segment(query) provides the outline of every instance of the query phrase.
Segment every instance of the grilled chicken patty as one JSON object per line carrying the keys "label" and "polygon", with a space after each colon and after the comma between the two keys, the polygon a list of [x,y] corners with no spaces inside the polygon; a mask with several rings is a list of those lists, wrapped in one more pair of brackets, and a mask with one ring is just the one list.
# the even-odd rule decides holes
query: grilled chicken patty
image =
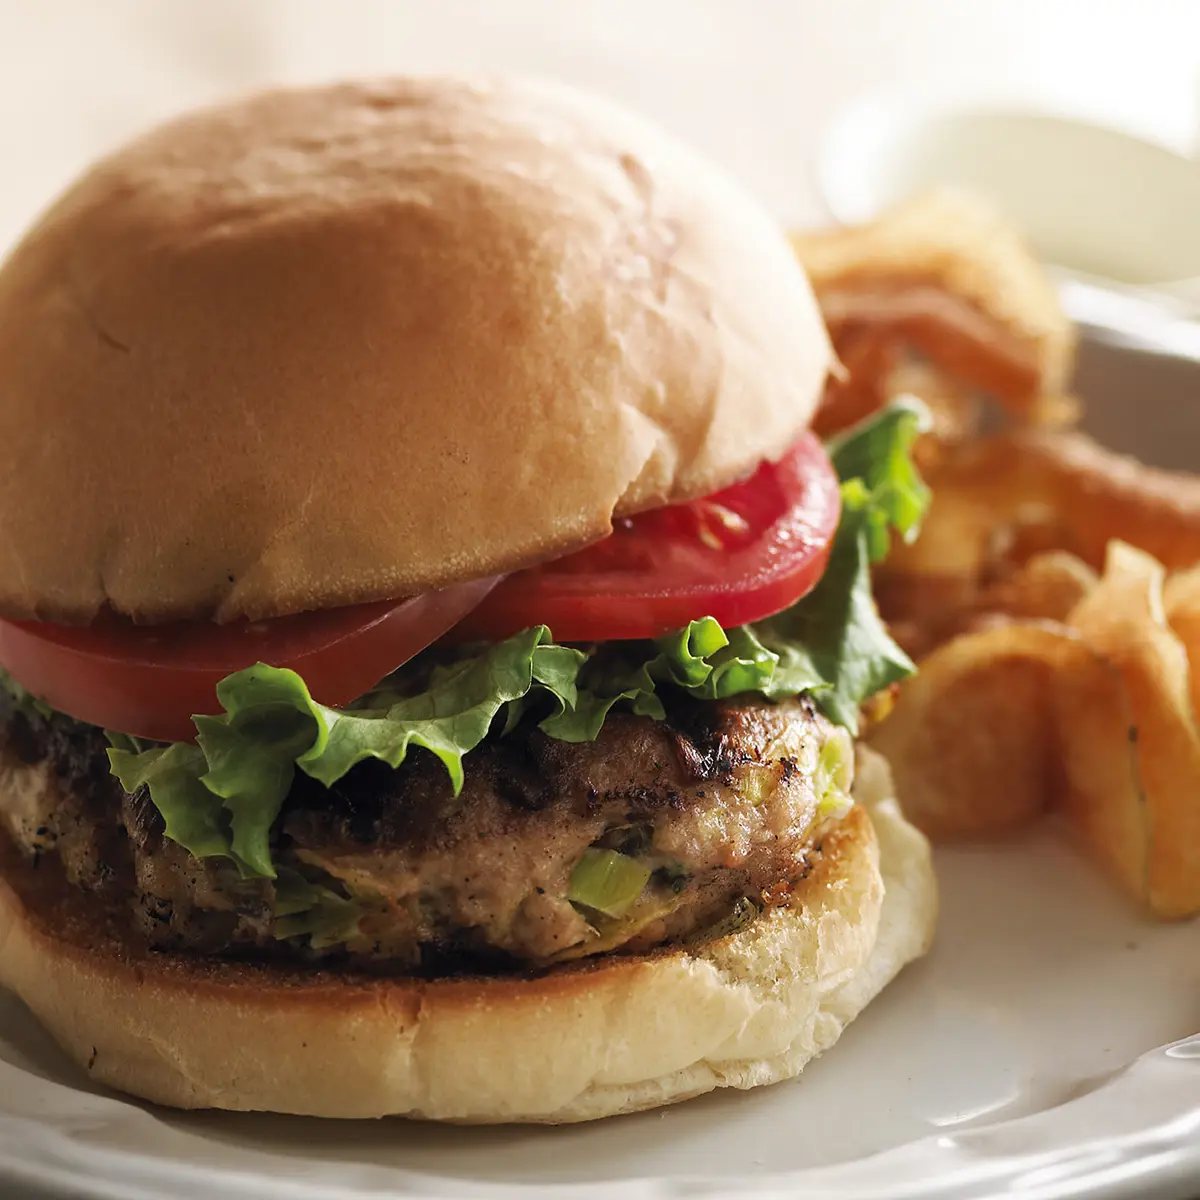
{"label": "grilled chicken patty", "polygon": [[[144,789],[128,795],[110,774],[101,731],[9,704],[0,717],[0,824],[30,856],[54,855],[71,883],[128,910],[151,946],[208,953],[331,956],[402,970],[542,964],[599,952],[637,951],[723,932],[745,912],[786,901],[792,885],[806,874],[824,819],[839,811],[849,783],[850,741],[802,699],[775,705],[747,699],[741,702],[688,702],[663,721],[615,713],[592,744],[559,743],[533,728],[490,739],[467,757],[465,788],[454,798],[442,764],[418,749],[398,771],[376,761],[363,763],[330,789],[299,773],[275,829],[273,852],[281,880],[244,879],[223,859],[197,860],[163,835],[163,822]],[[318,883],[329,921],[289,924],[288,880]]]}

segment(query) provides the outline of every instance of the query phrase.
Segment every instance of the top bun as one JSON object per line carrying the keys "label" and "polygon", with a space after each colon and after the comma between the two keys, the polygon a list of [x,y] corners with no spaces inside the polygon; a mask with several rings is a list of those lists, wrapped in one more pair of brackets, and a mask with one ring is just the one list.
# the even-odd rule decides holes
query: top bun
{"label": "top bun", "polygon": [[272,616],[402,595],[555,557],[606,535],[615,516],[712,492],[782,453],[810,422],[832,354],[809,284],[782,235],[762,209],[724,174],[657,129],[607,103],[561,86],[516,80],[429,78],[264,93],[166,124],[96,165],[42,217],[0,270],[0,615],[83,622],[107,607],[141,621]]}

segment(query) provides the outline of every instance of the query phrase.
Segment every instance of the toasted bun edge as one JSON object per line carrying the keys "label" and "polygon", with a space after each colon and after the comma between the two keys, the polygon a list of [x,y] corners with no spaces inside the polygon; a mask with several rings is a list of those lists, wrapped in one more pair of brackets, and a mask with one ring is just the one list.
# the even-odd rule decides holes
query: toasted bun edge
{"label": "toasted bun edge", "polygon": [[468,1123],[581,1121],[673,1103],[721,1087],[750,1088],[792,1077],[813,1057],[832,1047],[846,1026],[906,964],[929,949],[938,900],[928,843],[898,812],[883,759],[862,749],[855,808],[825,840],[820,862],[788,908],[772,910],[742,931],[694,950],[586,962],[537,977],[410,981],[217,963],[159,954],[134,954],[98,926],[88,906],[46,902],[33,873],[11,857],[0,873],[0,984],[17,993],[91,1079],[156,1102],[182,1108],[258,1110],[347,1118],[399,1115]]}

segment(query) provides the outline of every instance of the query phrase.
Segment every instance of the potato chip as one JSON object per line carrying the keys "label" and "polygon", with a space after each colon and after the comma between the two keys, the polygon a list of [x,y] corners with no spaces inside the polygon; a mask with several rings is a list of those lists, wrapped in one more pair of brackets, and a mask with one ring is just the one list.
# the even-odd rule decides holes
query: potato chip
{"label": "potato chip", "polygon": [[901,356],[901,348],[891,339],[852,334],[838,340],[834,347],[842,369],[829,377],[820,405],[812,421],[813,431],[822,438],[827,438],[855,424],[886,404],[890,397],[888,381]]}
{"label": "potato chip", "polygon": [[1007,834],[1022,828],[1048,808],[1054,789],[1057,749],[1054,727],[1053,679],[1068,633],[1060,627],[1007,623],[956,638],[935,651],[921,663],[920,672],[901,687],[890,714],[869,732],[867,742],[889,759],[903,811],[928,834],[942,840]]}
{"label": "potato chip", "polygon": [[1073,554],[1057,550],[1033,555],[1016,567],[1008,577],[999,579],[985,588],[975,604],[979,611],[991,614],[1001,614],[1012,619],[1065,622],[1076,607],[1098,585],[1098,576],[1094,570]]}
{"label": "potato chip", "polygon": [[887,380],[888,397],[909,395],[918,397],[930,412],[932,428],[916,442],[913,453],[918,468],[925,474],[935,471],[948,452],[977,436],[982,414],[980,399],[927,361],[904,358],[898,361]]}
{"label": "potato chip", "polygon": [[889,626],[908,623],[918,627],[935,639],[930,646],[938,644],[954,631],[963,613],[972,611],[979,592],[977,581],[969,576],[950,573],[915,572],[911,573],[888,572],[880,575],[874,587],[876,603],[883,618]]}
{"label": "potato chip", "polygon": [[1055,806],[1064,813],[1068,825],[1090,855],[1097,859],[1119,886],[1142,904],[1148,904],[1145,890],[1148,834],[1137,756],[1137,724],[1121,673],[1103,657],[1092,656],[1058,671],[1053,682],[1059,778]]}
{"label": "potato chip", "polygon": [[[931,477],[933,500],[919,536],[911,545],[896,545],[888,560],[876,573],[875,589],[880,611],[889,624],[905,625],[920,632],[915,642],[927,650],[968,627],[981,612],[997,612],[1040,619],[1062,620],[1087,587],[1087,567],[1069,553],[1074,540],[1053,509],[1041,502],[1036,492],[1013,486],[1011,443],[994,439],[980,447],[968,447],[955,454]],[[1030,573],[1021,575],[1028,562],[1061,553],[1065,558],[1042,563]],[[1050,587],[1059,589],[1060,599],[1052,603]]]}
{"label": "potato chip", "polygon": [[[1037,555],[979,589],[969,602],[939,575],[891,577],[879,590],[884,604],[907,612],[898,622],[907,646],[924,655],[919,676],[902,686],[889,716],[870,732],[870,742],[890,759],[902,801],[925,831],[939,838],[985,837],[1016,829],[1050,807],[1059,807],[1081,841],[1128,893],[1159,917],[1172,918],[1200,912],[1200,738],[1195,715],[1200,709],[1200,567],[1173,575],[1164,599],[1164,569],[1151,555],[1114,540],[1101,578],[1080,559],[1061,550]],[[941,566],[964,549],[948,534]]]}
{"label": "potato chip", "polygon": [[[984,203],[944,190],[919,197],[868,225],[796,237],[793,243],[811,278],[845,372],[832,382],[815,426],[832,433],[903,392],[922,397],[934,415],[934,425],[915,453],[933,491],[932,505],[916,543],[898,546],[874,579],[879,608],[894,636],[919,662],[921,673],[872,708],[866,739],[889,758],[904,807],[929,834],[945,838],[992,836],[1017,830],[1051,808],[1060,808],[1068,827],[1129,894],[1157,916],[1174,919],[1200,910],[1200,478],[1151,468],[1067,429],[1080,414],[1067,390],[1075,339],[1045,274],[1013,231]],[[980,389],[1000,401],[1009,419],[1003,432],[981,437]]]}
{"label": "potato chip", "polygon": [[1102,579],[1071,613],[1070,623],[1084,643],[1119,674],[1119,684],[1099,670],[1060,670],[1055,689],[1065,783],[1061,806],[1072,827],[1124,888],[1160,917],[1180,917],[1200,911],[1200,738],[1192,705],[1188,652],[1167,623],[1163,603],[1164,568],[1146,553],[1116,541],[1110,546]]}
{"label": "potato chip", "polygon": [[1189,661],[1189,681],[1193,715],[1200,715],[1200,565],[1169,577],[1164,588],[1164,606],[1168,624],[1184,646]]}
{"label": "potato chip", "polygon": [[910,591],[904,602],[910,606],[910,616],[899,625],[919,632],[906,634],[919,648],[916,656],[922,656],[949,639],[997,625],[1018,622],[1040,622],[1063,623],[1078,604],[1097,585],[1098,577],[1092,569],[1074,556],[1062,551],[1036,555],[1018,566],[1008,566],[1006,573],[978,591],[974,598],[953,608],[943,580],[941,592],[929,588],[924,592],[927,598],[939,597],[944,607],[932,619],[928,611],[923,618],[911,615],[917,597],[916,580],[910,581]]}
{"label": "potato chip", "polygon": [[912,455],[919,469],[927,474],[941,462],[948,450],[972,438],[979,429],[981,402],[929,362],[915,360],[907,355],[899,342],[866,330],[852,330],[835,339],[835,347],[842,369],[827,380],[824,396],[812,423],[814,432],[827,438],[854,424],[900,396],[917,396],[930,412],[931,428],[916,441]]}
{"label": "potato chip", "polygon": [[953,575],[983,582],[988,566],[1000,555],[1011,557],[1010,551],[1020,543],[1028,553],[1073,549],[1073,536],[1063,514],[1052,505],[1052,496],[1040,477],[1027,469],[1019,440],[1006,436],[996,436],[963,445],[944,459],[928,477],[933,499],[918,538],[910,545],[898,546],[885,565],[884,574]]}
{"label": "potato chip", "polygon": [[[899,546],[878,574],[882,610],[887,620],[917,622],[934,645],[961,627],[951,607],[957,603],[966,617],[989,606],[1010,612],[1008,602],[992,603],[987,590],[1034,557],[1061,551],[1096,569],[1103,563],[1109,540],[1119,539],[1152,554],[1170,568],[1184,568],[1200,561],[1200,479],[1151,468],[1103,448],[1082,435],[1025,430],[964,444],[947,456],[929,476],[934,498],[919,538],[911,545]],[[1060,619],[1062,610],[1039,610],[1030,615]]]}
{"label": "potato chip", "polygon": [[1176,571],[1167,577],[1163,590],[1164,608],[1170,623],[1174,624],[1174,618],[1177,613],[1193,609],[1200,609],[1200,562],[1198,564]]}
{"label": "potato chip", "polygon": [[923,193],[868,224],[794,235],[793,244],[811,279],[836,342],[844,329],[870,329],[883,336],[900,337],[954,377],[996,395],[1026,419],[1060,418],[1061,409],[1043,404],[1043,397],[1061,395],[1070,376],[1076,338],[1045,269],[1032,256],[1020,235],[987,201],[961,192],[939,189]]}
{"label": "potato chip", "polygon": [[[1110,540],[1124,541],[1152,555],[1170,569],[1187,568],[1200,561],[1200,477],[1154,468],[1102,446],[1082,433],[1024,430],[983,440],[958,455],[944,478],[952,490],[964,491],[978,503],[994,505],[997,524],[1023,510],[1039,508],[1052,516],[1058,528],[1059,548],[1070,550],[1094,566],[1103,564]],[[940,476],[931,481],[936,493],[945,486]]]}

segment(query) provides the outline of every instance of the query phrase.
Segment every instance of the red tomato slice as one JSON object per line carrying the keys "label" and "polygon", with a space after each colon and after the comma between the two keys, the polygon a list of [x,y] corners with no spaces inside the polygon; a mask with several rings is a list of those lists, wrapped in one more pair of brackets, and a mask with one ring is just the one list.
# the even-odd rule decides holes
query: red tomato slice
{"label": "red tomato slice", "polygon": [[299,672],[317,701],[340,707],[359,696],[454,625],[489,593],[499,577],[490,577],[412,597],[259,621],[219,625],[197,621],[143,627],[115,619],[80,628],[44,622],[0,620],[0,662],[31,693],[78,720],[146,738],[187,741],[196,736],[191,714],[219,711],[214,688],[226,675],[260,661]]}
{"label": "red tomato slice", "polygon": [[548,624],[557,642],[581,642],[658,637],[703,616],[713,616],[727,628],[768,617],[786,608],[813,588],[823,573],[840,514],[839,480],[819,439],[807,432],[779,463],[762,465],[752,477],[704,500],[644,513],[618,522],[610,537],[576,554],[508,576],[450,634],[456,640],[497,640],[536,623]]}

